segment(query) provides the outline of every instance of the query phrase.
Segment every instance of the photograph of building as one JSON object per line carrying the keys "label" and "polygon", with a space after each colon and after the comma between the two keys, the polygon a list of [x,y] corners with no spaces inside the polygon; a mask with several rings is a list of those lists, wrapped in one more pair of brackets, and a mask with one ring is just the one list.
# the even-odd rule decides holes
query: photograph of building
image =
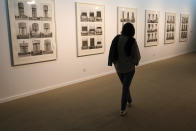
{"label": "photograph of building", "polygon": [[166,12],[165,17],[165,39],[164,37],[165,44],[170,44],[175,43],[176,31],[176,13],[174,13]]}
{"label": "photograph of building", "polygon": [[180,37],[179,41],[181,42],[185,42],[188,41],[189,27],[189,15],[187,14],[181,14],[180,19],[181,19],[180,24]]}
{"label": "photograph of building", "polygon": [[44,49],[43,54],[52,54],[53,52],[52,46],[51,39],[48,39],[44,40]]}
{"label": "photograph of building", "polygon": [[31,55],[31,52],[29,50],[29,41],[27,40],[23,40],[19,42],[19,49],[18,56],[21,57],[26,57]]}
{"label": "photograph of building", "polygon": [[104,6],[100,5],[89,4],[81,3],[77,3],[76,8],[77,6],[77,30],[78,34],[77,36],[78,52],[78,56],[84,56],[88,55],[99,54],[104,52],[104,40],[105,42],[104,35],[105,34],[104,29],[105,24],[104,21]]}
{"label": "photograph of building", "polygon": [[17,7],[18,9],[17,13],[18,11],[18,15],[15,15],[15,19],[18,20],[27,20],[28,18],[27,14],[25,13],[27,13],[26,10],[27,12],[26,5],[24,2],[18,2],[17,5],[16,9]]}
{"label": "photograph of building", "polygon": [[[11,27],[12,41],[12,49],[13,61],[14,65],[18,65],[34,63],[43,61],[54,60],[56,59],[56,35],[54,9],[55,11],[54,5],[54,1],[52,0],[47,0],[49,1],[42,0],[34,2],[32,2],[24,0],[10,0],[8,1],[9,11],[10,23]],[[45,38],[51,38],[46,40]],[[47,56],[50,55],[50,57]]]}
{"label": "photograph of building", "polygon": [[18,39],[29,39],[29,34],[27,24],[26,22],[18,22],[20,23],[16,22],[17,26],[18,27],[16,27],[18,31],[17,38]]}
{"label": "photograph of building", "polygon": [[153,46],[157,46],[159,43],[159,18],[160,16],[158,11],[154,11],[146,10],[146,22],[145,37],[145,47]]}

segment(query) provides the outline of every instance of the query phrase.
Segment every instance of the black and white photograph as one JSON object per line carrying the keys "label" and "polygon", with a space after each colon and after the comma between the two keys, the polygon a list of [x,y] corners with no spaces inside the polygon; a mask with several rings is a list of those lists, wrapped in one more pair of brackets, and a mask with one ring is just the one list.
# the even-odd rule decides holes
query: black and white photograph
{"label": "black and white photograph", "polygon": [[89,28],[87,24],[82,24],[81,27],[81,36],[88,36],[89,34]]}
{"label": "black and white photograph", "polygon": [[55,14],[54,12],[55,8],[54,4],[55,0],[36,0],[32,1],[28,0],[8,0],[9,17],[10,22],[11,36],[12,53],[10,54],[13,54],[12,61],[13,59],[13,66],[18,65],[30,64],[40,62],[54,60],[56,59],[56,35],[55,18]]}
{"label": "black and white photograph", "polygon": [[41,32],[41,38],[52,38],[53,36],[53,34],[52,29],[53,31],[51,24],[52,26],[52,23],[46,22],[42,22],[41,27],[42,27]]}
{"label": "black and white photograph", "polygon": [[88,22],[88,18],[87,11],[83,11],[81,12],[80,21],[83,22]]}
{"label": "black and white photograph", "polygon": [[179,41],[182,42],[187,42],[188,41],[189,27],[189,15],[187,14],[181,14],[180,19],[180,36]]}
{"label": "black and white photograph", "polygon": [[91,10],[93,11],[81,11],[80,20],[82,22],[101,22],[102,20],[102,12],[101,11],[97,11]]}
{"label": "black and white photograph", "polygon": [[96,37],[93,36],[89,37],[83,37],[82,42],[81,50],[82,49],[83,50],[87,50],[98,49],[103,47],[103,43],[102,45],[103,42],[102,37]]}
{"label": "black and white photograph", "polygon": [[29,23],[23,20],[19,20],[21,21],[16,21],[15,24],[16,38],[19,39],[29,39],[30,35],[29,30],[29,25],[28,27]]}
{"label": "black and white photograph", "polygon": [[29,12],[30,10],[30,15],[29,20],[40,20],[41,16],[39,5],[35,4],[30,4],[30,6],[29,4],[30,8]]}
{"label": "black and white photograph", "polygon": [[148,13],[147,18],[147,23],[158,23],[158,18],[159,20],[158,16],[158,14],[156,13],[151,12],[153,13]]}
{"label": "black and white photograph", "polygon": [[87,50],[89,47],[88,48],[89,44],[88,37],[83,37],[82,40],[82,45],[81,49],[83,50]]}
{"label": "black and white photograph", "polygon": [[96,32],[95,29],[96,31],[95,27],[96,29],[95,25],[89,25],[89,34],[90,36],[95,35],[96,35]]}
{"label": "black and white photograph", "polygon": [[43,53],[43,51],[41,47],[42,46],[41,43],[41,39],[32,39],[31,42],[32,46],[31,55],[33,56],[42,55]]}
{"label": "black and white photograph", "polygon": [[158,11],[154,11],[146,10],[146,20],[145,35],[145,47],[156,46],[159,44],[159,26],[160,12]]}
{"label": "black and white photograph", "polygon": [[175,43],[176,29],[176,13],[166,12],[165,15],[165,30],[164,43],[167,44],[171,44]]}
{"label": "black and white photograph", "polygon": [[29,6],[26,2],[22,1],[17,1],[19,2],[14,3],[14,7],[12,8],[16,8],[14,9],[18,11],[14,12],[15,14],[14,15],[16,16],[14,16],[16,20],[28,20],[29,18],[28,14],[29,16],[28,12]]}
{"label": "black and white photograph", "polygon": [[18,46],[19,44],[17,51],[18,49],[18,57],[22,57],[20,58],[24,57],[28,57],[31,56],[30,47],[29,48],[30,44],[30,42],[27,38],[26,40],[24,39],[22,40],[18,40]]}
{"label": "black and white photograph", "polygon": [[97,22],[101,22],[102,20],[102,15],[101,11],[96,11],[96,15],[95,19]]}
{"label": "black and white photograph", "polygon": [[41,23],[36,21],[37,22],[29,22],[30,38],[41,38]]}
{"label": "black and white photograph", "polygon": [[103,47],[102,42],[102,38],[101,37],[97,37],[96,44],[96,48],[102,48]]}
{"label": "black and white photograph", "polygon": [[76,4],[77,8],[77,50],[78,51],[77,54],[79,56],[84,56],[96,54],[104,53],[105,43],[105,34],[104,30],[105,26],[104,19],[104,6],[102,5],[90,4],[82,3],[78,3]]}
{"label": "black and white photograph", "polygon": [[102,25],[97,25],[96,27],[95,34],[98,35],[102,35],[103,31],[102,30]]}
{"label": "black and white photograph", "polygon": [[52,47],[53,43],[52,45],[52,40],[50,39],[45,39],[44,42],[44,47],[43,54],[53,54],[53,49]]}
{"label": "black and white photograph", "polygon": [[135,29],[135,37],[134,35],[135,39],[137,35],[137,9],[133,8],[118,7],[118,34],[120,34],[123,26],[124,24],[128,23],[128,22],[133,24]]}
{"label": "black and white photograph", "polygon": [[42,4],[40,5],[41,7],[41,12],[40,10],[41,17],[39,18],[43,21],[52,21],[52,8],[50,3],[46,4]]}

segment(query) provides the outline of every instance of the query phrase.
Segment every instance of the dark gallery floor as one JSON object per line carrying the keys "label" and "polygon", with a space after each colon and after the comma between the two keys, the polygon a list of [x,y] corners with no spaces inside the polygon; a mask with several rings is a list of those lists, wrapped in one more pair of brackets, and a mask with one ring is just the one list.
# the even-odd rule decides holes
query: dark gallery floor
{"label": "dark gallery floor", "polygon": [[119,113],[120,109],[121,85],[116,74],[110,75],[92,80],[47,92],[36,95],[1,104],[0,105],[0,131],[118,131],[122,130],[127,131],[196,131],[196,53],[192,53],[190,54],[184,55],[170,59],[142,66],[137,69],[133,82],[132,94],[134,102],[132,107],[128,109],[128,114],[124,117],[120,117]]}

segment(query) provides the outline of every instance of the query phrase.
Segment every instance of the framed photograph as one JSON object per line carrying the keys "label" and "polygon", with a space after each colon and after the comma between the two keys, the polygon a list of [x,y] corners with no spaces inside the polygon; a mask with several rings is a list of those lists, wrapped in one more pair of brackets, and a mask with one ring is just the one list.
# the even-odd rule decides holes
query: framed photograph
{"label": "framed photograph", "polygon": [[187,14],[181,14],[180,19],[180,32],[179,36],[180,34],[179,41],[182,42],[187,42],[188,41],[189,31],[189,23],[190,25],[189,20],[190,22],[189,17],[191,17]]}
{"label": "framed photograph", "polygon": [[56,58],[56,38],[55,15],[55,1],[53,0],[33,0],[35,1],[29,0],[8,0],[9,16],[10,21],[11,37],[12,42],[11,43],[12,47],[12,51],[13,65],[19,65],[28,64],[46,61],[55,60]]}
{"label": "framed photograph", "polygon": [[105,10],[103,5],[90,4],[82,3],[76,3],[77,15],[77,55],[80,56],[84,56],[97,54],[104,53],[105,47]]}
{"label": "framed photograph", "polygon": [[146,10],[146,19],[145,24],[146,22],[145,26],[146,24],[145,29],[145,47],[156,46],[159,44],[159,25],[160,27],[159,23],[160,25],[159,19],[160,21],[160,12],[158,11],[154,11]]}
{"label": "framed photograph", "polygon": [[121,34],[122,28],[125,23],[129,23],[128,22],[133,24],[135,29],[135,36],[133,37],[137,38],[137,9],[133,8],[118,7],[118,34]]}
{"label": "framed photograph", "polygon": [[166,12],[165,17],[165,32],[164,43],[166,44],[170,44],[175,43],[176,37],[176,13],[174,13]]}

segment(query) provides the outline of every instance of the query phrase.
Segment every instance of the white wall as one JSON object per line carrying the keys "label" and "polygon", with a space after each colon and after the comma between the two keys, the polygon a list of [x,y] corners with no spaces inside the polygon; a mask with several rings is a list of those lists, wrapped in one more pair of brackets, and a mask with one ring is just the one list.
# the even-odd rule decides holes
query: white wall
{"label": "white wall", "polygon": [[[180,12],[190,13],[192,19],[191,23],[193,27],[194,9],[194,0],[123,0],[56,0],[56,17],[57,39],[57,60],[53,61],[28,65],[13,67],[11,66],[8,31],[8,26],[6,0],[0,0],[0,103],[15,99],[21,97],[64,86],[70,84],[111,73],[115,70],[107,65],[107,61],[109,49],[111,41],[117,32],[117,6],[137,8],[138,14],[138,31],[137,38],[142,57],[141,64],[143,64],[174,56],[195,50],[192,40],[193,32],[190,36],[190,42],[186,43],[179,43],[178,40],[179,32],[177,29],[177,43],[170,45],[164,45],[164,29],[165,11],[171,11],[176,12],[178,21],[180,20]],[[81,57],[77,58],[76,47],[76,27],[75,6],[75,2],[96,3],[105,5],[105,35],[106,48],[104,54]],[[161,12],[160,46],[144,48],[144,31],[145,9],[158,10]],[[179,27],[179,21],[176,26]]]}

